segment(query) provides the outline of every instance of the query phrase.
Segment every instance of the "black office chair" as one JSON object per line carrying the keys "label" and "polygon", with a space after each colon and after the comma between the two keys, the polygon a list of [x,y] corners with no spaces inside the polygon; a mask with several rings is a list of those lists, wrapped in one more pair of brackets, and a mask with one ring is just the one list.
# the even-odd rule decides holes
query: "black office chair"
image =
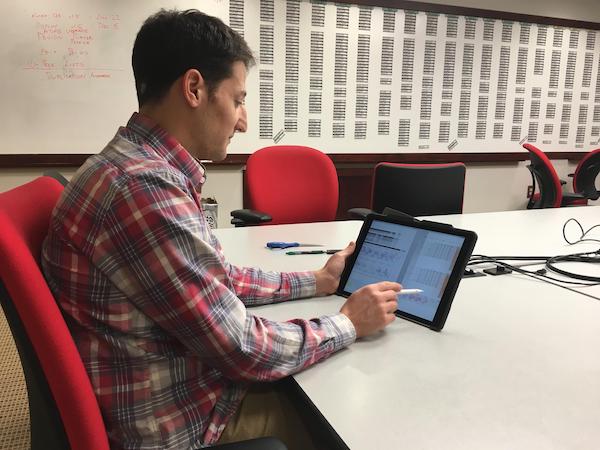
{"label": "black office chair", "polygon": [[579,163],[573,175],[573,186],[574,192],[582,195],[591,200],[597,200],[600,196],[600,191],[596,186],[596,180],[600,171],[600,148],[595,150],[588,152]]}
{"label": "black office chair", "polygon": [[[530,164],[526,166],[532,177],[533,192],[527,205],[527,209],[534,209],[566,206],[587,205],[587,200],[583,195],[575,193],[563,193],[562,188],[562,183],[557,174],[552,163],[543,151],[529,143],[524,143],[523,146],[529,153]],[[536,193],[536,185],[538,191]]]}
{"label": "black office chair", "polygon": [[363,219],[371,212],[380,213],[387,207],[411,216],[440,215],[462,213],[466,168],[463,163],[436,164],[399,164],[383,162],[376,165],[374,173],[371,202],[371,208],[353,208],[348,211],[352,217]]}

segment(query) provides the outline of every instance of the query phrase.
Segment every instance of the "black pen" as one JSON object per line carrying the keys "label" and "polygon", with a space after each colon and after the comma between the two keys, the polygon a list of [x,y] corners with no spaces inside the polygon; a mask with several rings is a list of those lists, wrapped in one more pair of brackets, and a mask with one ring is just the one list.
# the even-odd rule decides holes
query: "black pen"
{"label": "black pen", "polygon": [[327,250],[316,250],[296,251],[290,251],[286,252],[286,255],[294,255],[315,254],[333,254],[338,252],[342,250],[339,249],[331,249]]}

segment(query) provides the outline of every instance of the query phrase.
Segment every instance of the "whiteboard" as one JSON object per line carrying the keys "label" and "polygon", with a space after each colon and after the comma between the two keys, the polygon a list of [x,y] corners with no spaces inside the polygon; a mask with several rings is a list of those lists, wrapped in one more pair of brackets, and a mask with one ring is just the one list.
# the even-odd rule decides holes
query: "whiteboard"
{"label": "whiteboard", "polygon": [[2,2],[0,13],[5,19],[4,38],[0,43],[0,74],[2,153],[97,154],[137,107],[130,60],[133,42],[143,20],[161,7],[196,8],[223,19],[246,38],[258,61],[247,79],[249,131],[233,139],[228,153],[248,153],[272,143],[311,145],[328,153],[515,152],[525,140],[547,151],[583,151],[600,144],[600,38],[597,31],[473,17],[331,3],[292,0],[206,1],[63,0],[40,2]]}
{"label": "whiteboard", "polygon": [[0,153],[11,154],[82,154],[98,153],[137,108],[137,103],[131,61],[131,53],[136,34],[145,19],[162,7],[183,9],[201,6],[206,13],[221,16],[228,11],[220,1],[106,0],[28,0],[26,1],[0,1],[0,13],[3,37],[0,41],[0,116],[0,132],[4,140]]}

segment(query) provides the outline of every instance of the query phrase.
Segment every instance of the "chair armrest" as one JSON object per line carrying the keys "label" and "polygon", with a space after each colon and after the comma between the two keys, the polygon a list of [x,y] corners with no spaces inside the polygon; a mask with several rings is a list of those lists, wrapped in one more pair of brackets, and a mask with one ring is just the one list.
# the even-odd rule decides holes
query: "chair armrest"
{"label": "chair armrest", "polygon": [[561,179],[559,180],[561,185],[566,185],[567,182],[565,180]]}
{"label": "chair armrest", "polygon": [[566,192],[568,193],[563,193],[563,199],[566,200],[578,200],[587,199],[587,198],[584,194],[580,193],[576,193]]}
{"label": "chair armrest", "polygon": [[408,214],[398,210],[389,207],[385,207],[382,212],[383,215],[388,216],[399,219],[404,219],[419,220],[414,217]]}
{"label": "chair armrest", "polygon": [[572,177],[574,177],[574,173],[570,173],[569,175],[568,173],[568,177],[574,178]]}
{"label": "chair armrest", "polygon": [[587,198],[584,194],[574,193],[563,193],[562,201],[560,206],[570,206],[587,205],[588,203]]}
{"label": "chair armrest", "polygon": [[42,176],[47,176],[55,179],[58,181],[65,187],[67,186],[69,182],[67,178],[66,178],[59,172],[55,170],[50,170],[43,172]]}
{"label": "chair armrest", "polygon": [[356,219],[365,220],[368,214],[373,213],[374,211],[368,208],[352,208],[347,211],[350,216],[351,217]]}
{"label": "chair armrest", "polygon": [[[385,207],[383,211],[380,214],[384,216],[390,216],[390,217],[406,219],[417,220],[412,216],[401,211],[393,209],[394,208]],[[348,213],[351,217],[360,219],[361,220],[365,220],[368,214],[374,213],[376,212],[372,210],[367,208],[353,208],[348,210]]]}
{"label": "chair armrest", "polygon": [[236,226],[243,226],[254,225],[271,221],[272,217],[267,214],[262,212],[249,209],[240,209],[231,211],[232,221],[230,222]]}

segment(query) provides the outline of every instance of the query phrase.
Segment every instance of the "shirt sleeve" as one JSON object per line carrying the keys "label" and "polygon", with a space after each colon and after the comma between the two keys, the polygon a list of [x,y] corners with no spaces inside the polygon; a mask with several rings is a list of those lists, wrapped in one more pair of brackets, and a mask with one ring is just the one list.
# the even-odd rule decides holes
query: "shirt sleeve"
{"label": "shirt sleeve", "polygon": [[[238,269],[223,263],[218,253],[204,238],[206,232],[199,207],[179,181],[168,174],[131,177],[125,186],[118,189],[94,246],[93,261],[142,313],[208,364],[219,369],[227,377],[238,380],[266,381],[278,379],[303,369],[353,342],[356,337],[354,326],[344,314],[336,314],[309,320],[298,319],[286,322],[275,322],[249,314],[235,291],[257,301],[272,296],[282,299],[314,293],[314,280],[308,280],[306,274],[281,274],[261,272],[253,269]],[[121,323],[119,328],[135,330],[137,324]],[[130,316],[123,314],[123,321],[131,320]]]}
{"label": "shirt sleeve", "polygon": [[313,273],[309,272],[267,272],[257,268],[243,267],[241,268],[224,261],[224,265],[226,269],[236,294],[246,306],[254,306],[284,301],[290,299],[304,298],[314,296],[316,292],[316,281]]}

